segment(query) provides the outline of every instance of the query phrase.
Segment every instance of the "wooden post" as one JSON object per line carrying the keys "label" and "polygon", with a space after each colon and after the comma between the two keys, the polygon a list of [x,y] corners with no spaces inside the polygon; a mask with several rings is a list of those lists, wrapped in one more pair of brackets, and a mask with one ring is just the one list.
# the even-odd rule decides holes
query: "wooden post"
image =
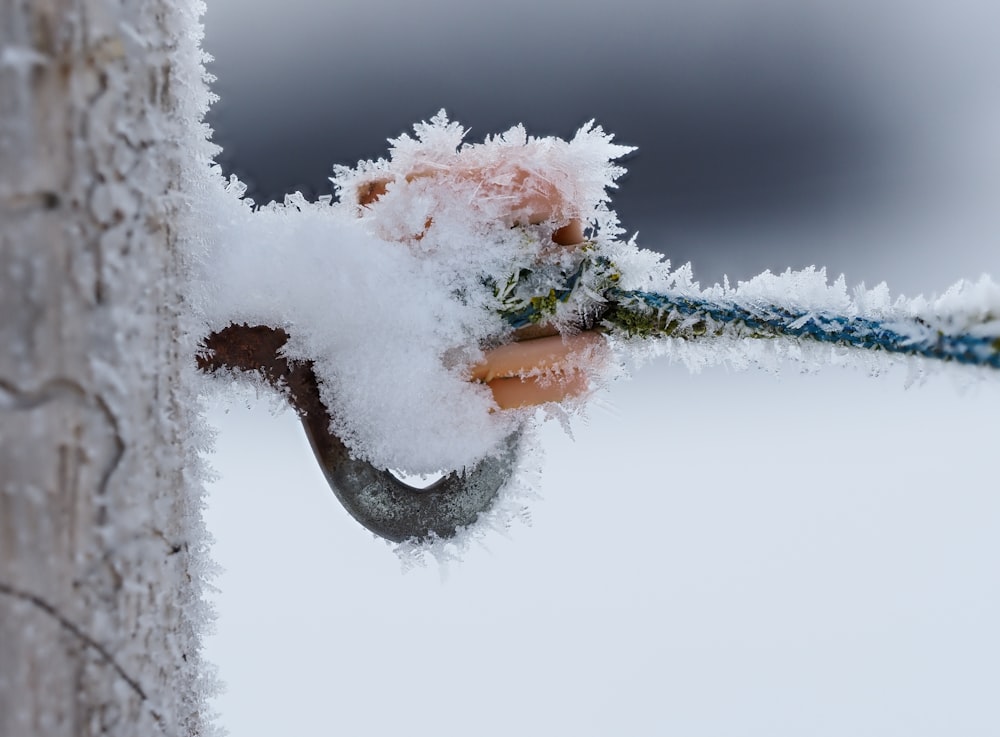
{"label": "wooden post", "polygon": [[194,344],[185,331],[181,297],[183,272],[173,224],[185,136],[197,126],[177,97],[177,31],[195,15],[187,3],[168,0],[0,0],[0,737],[200,734],[204,702],[197,632],[202,618],[200,488],[197,451],[198,410],[191,406]]}

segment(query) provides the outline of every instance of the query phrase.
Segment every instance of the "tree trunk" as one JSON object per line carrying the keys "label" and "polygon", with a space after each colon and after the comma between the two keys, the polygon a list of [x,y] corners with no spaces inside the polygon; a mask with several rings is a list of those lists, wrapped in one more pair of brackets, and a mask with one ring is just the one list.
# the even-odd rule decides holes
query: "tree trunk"
{"label": "tree trunk", "polygon": [[182,2],[163,0],[0,0],[0,736],[198,734],[204,729],[198,630],[203,616],[199,461],[197,455],[199,411],[194,404],[193,344],[181,313],[182,261],[173,226],[182,158],[197,124],[178,92],[177,53],[197,53],[197,37],[184,39],[182,31],[197,16]]}

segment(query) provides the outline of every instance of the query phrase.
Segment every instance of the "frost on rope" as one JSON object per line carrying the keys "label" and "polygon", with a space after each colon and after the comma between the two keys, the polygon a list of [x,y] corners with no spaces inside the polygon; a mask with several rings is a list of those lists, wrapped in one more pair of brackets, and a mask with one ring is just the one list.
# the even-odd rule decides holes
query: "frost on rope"
{"label": "frost on rope", "polygon": [[[701,288],[688,265],[675,270],[658,254],[624,240],[607,192],[624,170],[613,162],[630,151],[590,123],[569,140],[529,137],[520,126],[478,144],[463,143],[465,130],[442,113],[392,142],[388,158],[335,169],[333,180],[339,198],[310,203],[297,194],[255,210],[239,182],[205,187],[202,218],[207,224],[202,298],[210,330],[236,321],[282,327],[290,333],[289,355],[315,362],[324,400],[334,415],[334,428],[355,454],[378,466],[425,474],[463,468],[496,451],[504,437],[533,417],[531,410],[496,412],[488,388],[468,381],[469,367],[482,357],[480,348],[510,341],[513,328],[544,321],[567,333],[586,327],[604,327],[620,359],[589,368],[592,382],[599,385],[623,359],[665,354],[695,370],[709,364],[774,367],[791,358],[807,368],[829,363],[853,363],[875,373],[892,362],[907,362],[918,375],[926,362],[825,342],[769,335],[723,320],[698,331],[698,318],[678,316],[678,330],[644,330],[665,339],[647,342],[629,337],[628,322],[636,318],[635,307],[618,323],[608,311],[608,297],[636,290],[763,314],[776,308],[799,315],[790,328],[834,317],[900,325],[904,341],[943,332],[987,336],[999,335],[1000,289],[988,279],[957,285],[937,299],[892,299],[885,284],[849,291],[843,276],[830,284],[823,269],[760,275],[746,282]],[[551,240],[552,230],[574,219],[585,223],[584,246],[558,247]]]}
{"label": "frost on rope", "polygon": [[[598,126],[584,126],[571,141],[528,137],[521,126],[476,145],[462,144],[465,131],[442,113],[392,142],[389,159],[362,163],[355,169],[337,167],[334,180],[341,201],[308,202],[299,194],[257,209],[243,197],[244,187],[233,179],[225,190],[208,182],[198,205],[205,223],[200,302],[210,331],[239,321],[285,328],[291,336],[289,355],[314,361],[324,400],[334,416],[334,429],[355,454],[378,466],[423,473],[463,468],[498,450],[503,439],[532,416],[531,410],[496,412],[488,388],[468,381],[469,367],[483,356],[480,347],[505,342],[512,330],[499,313],[495,285],[506,283],[517,270],[574,257],[551,244],[553,225],[575,216],[586,222],[596,246],[613,243],[620,231],[606,193],[623,170],[611,162],[631,149],[615,144]],[[555,192],[558,200],[548,221],[532,224],[539,200],[552,200]],[[514,201],[502,192],[525,180],[539,188]],[[359,206],[358,197],[373,186],[381,192],[377,208]]]}
{"label": "frost on rope", "polygon": [[[963,383],[975,376],[995,376],[1000,360],[1000,287],[984,274],[977,282],[961,281],[936,298],[892,298],[885,282],[869,290],[863,284],[849,291],[843,276],[830,284],[823,269],[788,270],[778,275],[766,272],[733,288],[728,282],[702,290],[693,280],[689,265],[672,272],[665,263],[640,280],[622,287],[665,297],[664,304],[703,305],[686,317],[674,312],[659,314],[641,309],[625,316],[641,315],[636,332],[656,332],[669,322],[671,338],[652,342],[644,349],[632,340],[632,354],[649,356],[664,355],[683,362],[692,371],[718,363],[741,369],[753,365],[775,370],[786,360],[796,361],[805,371],[827,364],[848,364],[876,374],[895,364],[906,364],[912,381],[947,364],[976,364],[952,375]],[[777,330],[755,330],[738,317],[749,316],[754,322],[779,326]],[[846,346],[844,342],[866,345],[864,350]]]}

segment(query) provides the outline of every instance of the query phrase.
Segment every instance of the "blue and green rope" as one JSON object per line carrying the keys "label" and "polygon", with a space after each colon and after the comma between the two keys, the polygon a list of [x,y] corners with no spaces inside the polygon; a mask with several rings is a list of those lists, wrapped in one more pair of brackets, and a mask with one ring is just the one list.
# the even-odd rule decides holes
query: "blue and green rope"
{"label": "blue and green rope", "polygon": [[959,363],[1000,369],[1000,323],[994,324],[992,334],[979,335],[968,332],[952,332],[923,318],[893,319],[887,322],[865,317],[851,317],[823,312],[801,311],[773,304],[749,306],[732,302],[716,302],[684,296],[612,289],[606,294],[610,307],[602,322],[612,329],[645,337],[670,336],[688,339],[727,333],[753,338],[787,338]]}
{"label": "blue and green rope", "polygon": [[619,277],[611,262],[601,258],[584,260],[575,271],[564,275],[562,287],[552,287],[546,295],[505,301],[502,313],[512,327],[519,328],[542,321],[553,315],[560,305],[568,303],[586,275],[593,293],[596,286],[604,301],[591,300],[593,314],[588,321],[603,330],[628,337],[656,338],[663,337],[691,340],[725,336],[752,339],[784,338],[963,364],[1000,369],[1000,316],[986,315],[978,319],[946,315],[924,316],[897,315],[887,318],[842,315],[822,310],[809,310],[757,300],[746,302],[723,298],[710,299],[690,294],[621,289],[617,285]]}

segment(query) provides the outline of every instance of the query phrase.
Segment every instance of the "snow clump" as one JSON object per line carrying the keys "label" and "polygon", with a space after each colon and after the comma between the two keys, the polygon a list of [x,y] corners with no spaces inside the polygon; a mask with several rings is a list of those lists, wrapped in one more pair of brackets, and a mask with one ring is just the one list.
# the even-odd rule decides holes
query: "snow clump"
{"label": "snow clump", "polygon": [[580,222],[590,251],[613,250],[617,265],[627,272],[629,252],[645,270],[657,260],[618,240],[621,230],[607,194],[624,170],[614,162],[629,151],[591,122],[569,140],[529,137],[521,125],[476,145],[462,142],[467,131],[441,113],[391,142],[389,158],[335,169],[333,181],[339,197],[310,202],[297,193],[259,208],[244,196],[245,187],[233,177],[225,187],[215,167],[192,204],[203,225],[197,255],[196,299],[208,332],[239,322],[285,329],[291,337],[286,349],[290,358],[313,361],[334,429],[355,455],[379,467],[426,474],[466,468],[500,449],[503,439],[536,416],[534,409],[498,411],[487,386],[469,381],[470,366],[483,358],[483,348],[511,341],[512,328],[498,310],[497,289],[522,270],[570,267],[580,250],[553,244],[553,231],[570,221]]}

